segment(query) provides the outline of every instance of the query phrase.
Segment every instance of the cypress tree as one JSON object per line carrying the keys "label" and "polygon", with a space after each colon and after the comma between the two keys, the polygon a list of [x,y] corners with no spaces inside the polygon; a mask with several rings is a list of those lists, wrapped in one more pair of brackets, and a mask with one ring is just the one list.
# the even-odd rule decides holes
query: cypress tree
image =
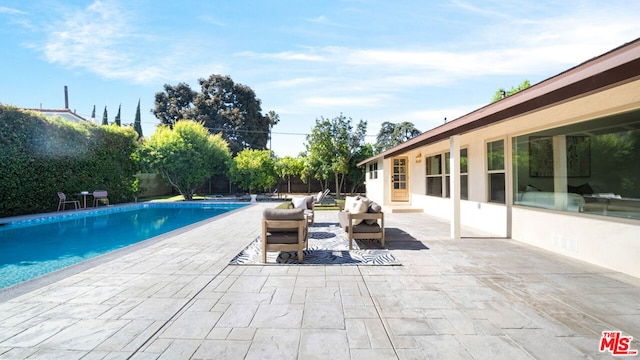
{"label": "cypress tree", "polygon": [[119,105],[118,112],[115,118],[115,123],[117,126],[121,126],[121,105]]}
{"label": "cypress tree", "polygon": [[106,105],[103,113],[102,124],[103,125],[109,125],[108,120],[107,109]]}
{"label": "cypress tree", "polygon": [[140,98],[137,105],[137,106],[134,123],[134,129],[138,134],[138,138],[144,137],[143,136],[141,124],[141,120],[140,103]]}

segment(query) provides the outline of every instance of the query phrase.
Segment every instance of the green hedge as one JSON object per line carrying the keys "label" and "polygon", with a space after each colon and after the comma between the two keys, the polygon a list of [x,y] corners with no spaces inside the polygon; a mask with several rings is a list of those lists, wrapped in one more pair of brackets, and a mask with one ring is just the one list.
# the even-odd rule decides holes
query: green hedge
{"label": "green hedge", "polygon": [[57,192],[61,191],[70,196],[81,191],[106,190],[109,194],[110,203],[131,202],[138,190],[136,174],[139,169],[137,135],[132,127],[99,126],[89,123],[76,124],[59,118],[51,119],[36,113],[0,104],[0,186],[0,217],[4,217],[52,211],[57,209],[58,201]]}

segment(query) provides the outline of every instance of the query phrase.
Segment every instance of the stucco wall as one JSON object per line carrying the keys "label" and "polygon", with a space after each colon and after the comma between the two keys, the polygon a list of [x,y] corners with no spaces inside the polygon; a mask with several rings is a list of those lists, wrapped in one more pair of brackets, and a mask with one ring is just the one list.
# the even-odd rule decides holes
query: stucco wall
{"label": "stucco wall", "polygon": [[512,211],[513,227],[512,238],[519,241],[607,268],[626,273],[640,278],[640,263],[637,258],[640,253],[640,227],[636,221],[626,223],[622,220],[613,220],[602,217],[582,215],[578,216],[566,213],[531,209],[515,206]]}
{"label": "stucco wall", "polygon": [[365,179],[366,193],[368,198],[380,204],[384,204],[384,183],[383,179],[385,179],[384,175],[383,166],[383,160],[381,159],[376,162],[378,162],[377,179],[369,179],[369,164],[367,164],[366,173],[366,181]]}
{"label": "stucco wall", "polygon": [[[521,116],[459,136],[460,148],[468,148],[468,189],[469,199],[461,201],[461,224],[498,236],[510,236],[515,240],[519,241],[618,271],[640,277],[640,262],[633,256],[640,253],[640,220],[624,220],[577,213],[568,213],[512,206],[513,191],[511,160],[511,139],[516,136],[629,111],[640,110],[640,79]],[[444,140],[409,152],[411,206],[423,208],[426,214],[445,219],[451,219],[451,199],[426,196],[425,158],[449,151],[449,140]],[[505,139],[506,193],[507,204],[488,203],[486,160],[486,143],[499,139]],[[391,204],[386,178],[390,176],[391,163],[389,159],[384,159],[384,173],[366,190],[371,192],[380,197],[380,189],[384,189],[385,204]],[[422,156],[422,163],[415,163],[415,157],[420,152]]]}

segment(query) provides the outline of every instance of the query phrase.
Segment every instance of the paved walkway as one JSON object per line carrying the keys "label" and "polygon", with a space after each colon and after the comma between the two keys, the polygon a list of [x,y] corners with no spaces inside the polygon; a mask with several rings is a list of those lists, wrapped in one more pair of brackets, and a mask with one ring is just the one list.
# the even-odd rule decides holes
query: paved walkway
{"label": "paved walkway", "polygon": [[[640,279],[592,266],[509,240],[484,238],[448,239],[448,224],[421,214],[385,214],[388,247],[404,266],[226,266],[229,260],[259,234],[261,211],[270,204],[258,204],[110,259],[28,293],[0,302],[0,358],[5,359],[584,359],[612,358],[611,353],[599,353],[601,331],[616,330],[634,337],[630,349],[640,349]],[[337,222],[336,211],[317,212],[316,222]]]}

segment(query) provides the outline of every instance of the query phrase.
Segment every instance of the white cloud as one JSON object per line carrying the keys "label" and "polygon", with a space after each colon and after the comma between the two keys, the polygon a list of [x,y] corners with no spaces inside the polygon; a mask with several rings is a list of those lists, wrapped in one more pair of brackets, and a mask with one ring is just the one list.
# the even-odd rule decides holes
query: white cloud
{"label": "white cloud", "polygon": [[[549,76],[631,40],[630,34],[640,34],[640,22],[622,9],[597,11],[590,9],[566,10],[550,18],[532,13],[522,17],[518,14],[512,15],[505,9],[488,6],[482,7],[461,1],[453,1],[453,6],[473,14],[502,21],[481,26],[463,42],[445,42],[390,46],[356,44],[352,46],[301,46],[261,52],[251,49],[228,54],[214,46],[204,46],[209,39],[190,38],[184,34],[160,34],[136,27],[138,14],[113,0],[96,1],[86,8],[64,14],[61,21],[52,26],[42,50],[49,61],[70,68],[80,68],[107,78],[126,79],[136,83],[188,81],[213,73],[252,72],[247,83],[252,86],[259,82],[267,90],[297,89],[295,101],[300,106],[374,106],[381,96],[422,87],[449,85],[475,78],[521,74],[526,77]],[[223,28],[228,25],[209,15],[203,15],[198,18]],[[305,20],[318,23],[329,22],[325,15]]]}
{"label": "white cloud", "polygon": [[26,12],[17,9],[5,7],[0,6],[0,13],[11,14],[13,15],[18,14],[26,14]]}
{"label": "white cloud", "polygon": [[315,49],[310,48],[308,52],[300,51],[286,51],[274,53],[257,53],[252,51],[248,51],[240,52],[235,55],[245,57],[252,59],[266,59],[288,61],[320,62],[325,62],[331,60],[330,58],[326,57],[326,55],[318,55]]}
{"label": "white cloud", "polygon": [[400,114],[399,118],[404,119],[403,121],[409,121],[414,123],[420,130],[424,131],[438,125],[444,124],[446,118],[449,122],[463,116],[484,105],[469,105],[467,106],[433,109],[427,109],[407,112]]}
{"label": "white cloud", "polygon": [[315,18],[311,18],[307,19],[307,21],[315,23],[328,23],[328,20],[326,16],[322,15]]}
{"label": "white cloud", "polygon": [[[63,16],[61,21],[52,25],[45,41],[41,48],[47,60],[52,63],[60,64],[69,68],[78,68],[87,70],[107,79],[125,79],[137,84],[159,82],[191,80],[223,69],[220,65],[213,63],[211,57],[206,58],[199,53],[199,48],[191,45],[189,41],[171,42],[170,39],[145,32],[135,27],[135,14],[128,12],[126,8],[113,1],[96,1],[84,9],[79,9]],[[187,59],[194,60],[194,63],[186,63]]]}
{"label": "white cloud", "polygon": [[363,96],[342,96],[330,97],[328,96],[324,97],[320,96],[314,97],[308,97],[301,100],[304,105],[326,108],[349,106],[354,106],[367,107],[376,106],[379,102],[383,100],[384,96],[378,95],[367,95]]}
{"label": "white cloud", "polygon": [[200,18],[203,22],[215,25],[219,27],[227,27],[227,23],[223,21],[222,21],[215,17],[208,14],[206,15],[202,15]]}
{"label": "white cloud", "polygon": [[318,84],[326,81],[328,79],[321,77],[300,77],[298,78],[284,79],[280,79],[273,81],[269,82],[266,86],[268,88],[293,88],[303,86],[309,86],[314,84]]}

